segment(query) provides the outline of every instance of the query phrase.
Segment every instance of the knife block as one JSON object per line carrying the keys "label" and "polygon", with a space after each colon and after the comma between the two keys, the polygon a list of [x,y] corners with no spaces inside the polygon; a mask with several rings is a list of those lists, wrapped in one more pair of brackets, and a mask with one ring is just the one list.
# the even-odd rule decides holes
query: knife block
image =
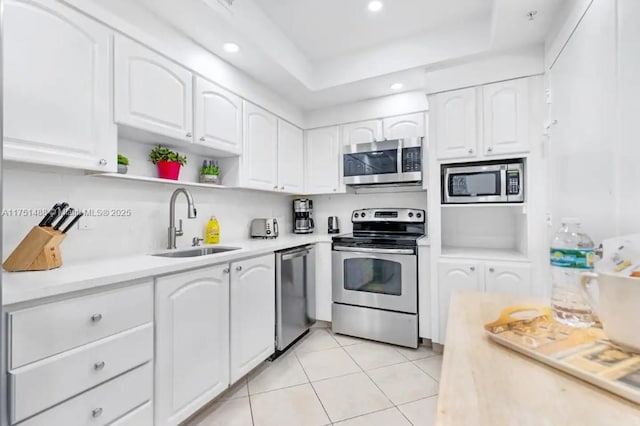
{"label": "knife block", "polygon": [[3,264],[3,268],[7,271],[13,272],[20,271],[39,271],[48,270],[60,267],[62,264],[62,259],[60,249],[60,245],[67,235],[48,227],[42,227],[36,226],[28,233]]}

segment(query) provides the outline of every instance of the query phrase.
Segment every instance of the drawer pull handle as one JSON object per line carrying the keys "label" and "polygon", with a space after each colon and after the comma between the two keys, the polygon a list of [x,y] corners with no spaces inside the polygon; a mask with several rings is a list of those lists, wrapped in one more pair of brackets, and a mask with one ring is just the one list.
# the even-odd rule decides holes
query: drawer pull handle
{"label": "drawer pull handle", "polygon": [[242,266],[237,266],[236,269],[236,271],[241,271],[242,270]]}
{"label": "drawer pull handle", "polygon": [[92,410],[92,416],[95,418],[99,417],[103,412],[103,408],[96,408]]}
{"label": "drawer pull handle", "polygon": [[97,322],[101,321],[103,317],[102,314],[98,313],[91,316],[92,323],[93,322]]}
{"label": "drawer pull handle", "polygon": [[101,361],[94,364],[94,369],[97,371],[102,370],[105,366],[105,362],[103,361]]}

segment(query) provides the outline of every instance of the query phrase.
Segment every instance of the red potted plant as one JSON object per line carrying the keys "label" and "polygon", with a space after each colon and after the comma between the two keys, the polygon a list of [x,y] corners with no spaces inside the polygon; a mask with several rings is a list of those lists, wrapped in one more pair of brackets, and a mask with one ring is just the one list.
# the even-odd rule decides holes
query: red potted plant
{"label": "red potted plant", "polygon": [[187,162],[186,157],[165,147],[158,145],[149,153],[149,158],[153,164],[157,165],[158,171],[158,177],[165,179],[178,180],[180,169]]}

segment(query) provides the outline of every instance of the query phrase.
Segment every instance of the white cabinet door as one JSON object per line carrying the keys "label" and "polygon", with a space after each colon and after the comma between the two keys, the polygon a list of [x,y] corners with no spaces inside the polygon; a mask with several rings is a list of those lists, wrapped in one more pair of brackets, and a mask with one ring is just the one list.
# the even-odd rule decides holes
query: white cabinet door
{"label": "white cabinet door", "polygon": [[116,170],[117,136],[111,115],[110,67],[111,49],[111,33],[106,27],[58,2],[40,0],[24,1],[6,0],[4,4],[4,47],[4,159],[108,172]]}
{"label": "white cabinet door", "polygon": [[131,40],[121,36],[115,36],[114,94],[115,122],[181,141],[192,142],[193,108],[192,73],[166,58]]}
{"label": "white cabinet door", "polygon": [[382,120],[368,120],[370,121],[365,121],[348,124],[342,126],[342,143],[345,145],[378,141],[383,140],[382,124]]}
{"label": "white cabinet door", "polygon": [[244,100],[243,104],[244,116],[244,150],[243,154],[244,174],[244,182],[247,187],[257,189],[277,191],[278,129],[276,116],[261,108]]}
{"label": "white cabinet door", "polygon": [[505,263],[487,263],[485,267],[485,288],[486,292],[511,294],[521,296],[530,296],[531,291],[530,287],[531,283],[531,265],[527,264]]}
{"label": "white cabinet door", "polygon": [[229,383],[229,283],[228,264],[161,277],[156,280],[156,348],[155,392],[156,425],[175,425],[184,420],[228,387]]}
{"label": "white cabinet door", "polygon": [[396,139],[419,137],[424,137],[426,133],[425,128],[425,113],[422,112],[393,117],[383,119],[384,138],[389,140]]}
{"label": "white cabinet door", "polygon": [[278,182],[279,190],[290,193],[299,194],[304,193],[304,142],[303,131],[297,127],[289,123],[282,120],[278,120]]}
{"label": "white cabinet door", "polygon": [[477,118],[476,89],[470,88],[435,95],[432,99],[433,111],[435,118],[435,139],[437,158],[442,159],[467,158],[477,155]]}
{"label": "white cabinet door", "polygon": [[315,277],[316,281],[315,285],[316,311],[316,320],[325,321],[331,322],[332,314],[332,276],[331,272],[332,264],[332,249],[331,242],[318,242],[315,246]]}
{"label": "white cabinet door", "polygon": [[305,174],[306,194],[329,194],[333,193],[344,192],[340,183],[341,165],[342,160],[339,137],[339,129],[336,125],[329,127],[321,128],[310,130],[305,132]]}
{"label": "white cabinet door", "polygon": [[529,79],[519,79],[487,85],[482,88],[483,93],[484,153],[486,156],[529,152],[529,140],[528,136],[529,126],[529,104],[528,85]]}
{"label": "white cabinet door", "polygon": [[482,291],[482,282],[483,280],[480,262],[470,262],[448,261],[441,260],[438,264],[438,325],[439,335],[437,339],[437,343],[445,343],[446,328],[448,317],[451,297],[456,291],[465,290],[471,290]]}
{"label": "white cabinet door", "polygon": [[220,156],[238,155],[242,154],[242,99],[238,96],[207,80],[200,77],[195,77],[195,130],[194,143],[213,149]]}
{"label": "white cabinet door", "polygon": [[230,363],[231,367],[230,378],[231,383],[238,380],[274,353],[275,347],[275,255],[272,253],[267,255],[232,263],[231,268],[230,302],[231,307],[230,324]]}

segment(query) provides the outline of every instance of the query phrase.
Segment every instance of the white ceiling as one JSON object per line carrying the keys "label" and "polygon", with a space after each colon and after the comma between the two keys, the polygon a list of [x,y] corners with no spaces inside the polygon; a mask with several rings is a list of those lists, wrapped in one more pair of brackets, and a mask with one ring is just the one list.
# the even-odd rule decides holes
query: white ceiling
{"label": "white ceiling", "polygon": [[[392,94],[390,83],[398,81],[404,83],[403,91],[421,90],[425,88],[425,71],[445,67],[467,61],[542,44],[563,0],[383,0],[384,8],[376,14],[367,10],[368,0],[234,0],[232,7],[224,7],[225,0],[131,0],[140,5],[211,52],[247,73],[302,109],[310,110]],[[232,40],[241,46],[240,53],[231,55],[222,50],[222,44]],[[529,10],[537,10],[536,19],[530,22],[526,15]]]}
{"label": "white ceiling", "polygon": [[492,0],[387,0],[382,11],[374,13],[367,10],[368,0],[255,0],[265,13],[304,54],[314,62],[330,58],[357,50],[369,48],[392,41],[424,33],[439,28],[484,16],[488,17],[491,11]]}

